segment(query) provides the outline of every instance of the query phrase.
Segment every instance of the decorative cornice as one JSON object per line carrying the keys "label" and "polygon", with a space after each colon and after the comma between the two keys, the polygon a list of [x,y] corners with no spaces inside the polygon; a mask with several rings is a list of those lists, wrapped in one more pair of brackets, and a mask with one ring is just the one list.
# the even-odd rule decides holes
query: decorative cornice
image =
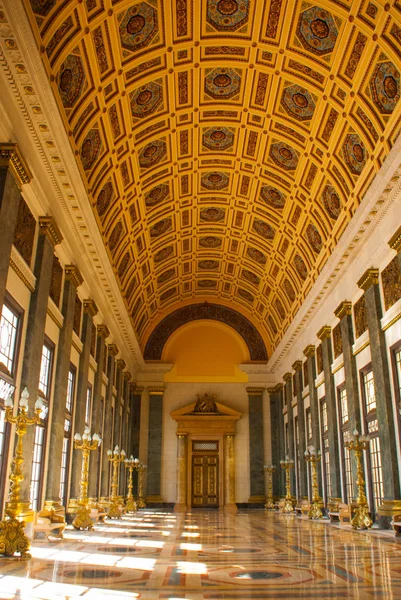
{"label": "decorative cornice", "polygon": [[284,374],[283,378],[285,382],[292,381],[292,373],[288,372]]}
{"label": "decorative cornice", "polygon": [[119,359],[116,361],[116,365],[117,369],[119,369],[123,371],[125,369],[126,365],[125,361],[123,359]]}
{"label": "decorative cornice", "polygon": [[373,268],[368,268],[362,276],[357,283],[358,287],[366,291],[373,285],[377,285],[379,281],[379,269]]}
{"label": "decorative cornice", "polygon": [[311,344],[307,346],[306,347],[303,352],[303,353],[307,358],[316,356],[315,355],[315,346]]}
{"label": "decorative cornice", "polygon": [[302,369],[302,361],[300,360],[298,360],[293,363],[292,368],[295,371],[297,371]]}
{"label": "decorative cornice", "polygon": [[23,157],[16,143],[0,143],[0,167],[9,167],[19,187],[30,182],[32,178],[32,174]]}
{"label": "decorative cornice", "polygon": [[25,261],[24,260],[14,246],[12,246],[10,260],[10,265],[11,267],[26,286],[30,292],[34,292],[36,285],[36,278]]}
{"label": "decorative cornice", "polygon": [[77,266],[75,265],[66,265],[65,268],[65,279],[68,280],[72,281],[76,288],[83,284],[83,279],[81,274]]}
{"label": "decorative cornice", "polygon": [[163,387],[149,387],[148,390],[149,395],[158,396],[163,396],[165,391],[165,388]]}
{"label": "decorative cornice", "polygon": [[110,333],[109,330],[106,325],[102,324],[101,324],[97,326],[97,334],[105,339],[108,337],[109,337]]}
{"label": "decorative cornice", "polygon": [[283,387],[284,387],[282,383],[279,383],[274,386],[275,387],[269,388],[267,388],[267,392],[271,395],[273,394],[281,391],[282,393]]}
{"label": "decorative cornice", "polygon": [[265,388],[257,387],[247,387],[246,390],[249,396],[259,396],[263,394]]}
{"label": "decorative cornice", "polygon": [[397,253],[401,251],[401,226],[400,226],[389,240],[388,245],[397,252]]}
{"label": "decorative cornice", "polygon": [[55,246],[59,244],[63,241],[63,237],[53,217],[51,216],[40,216],[39,219],[39,234],[46,235],[50,242]]}
{"label": "decorative cornice", "polygon": [[128,371],[124,371],[123,375],[123,379],[125,382],[129,382],[131,380],[132,376],[130,372]]}
{"label": "decorative cornice", "polygon": [[108,354],[114,357],[119,353],[119,350],[116,344],[110,344],[107,346]]}
{"label": "decorative cornice", "polygon": [[98,309],[96,303],[91,299],[85,299],[83,302],[83,308],[84,312],[86,312],[93,318],[98,313]]}
{"label": "decorative cornice", "polygon": [[352,314],[352,303],[349,301],[343,301],[337,308],[334,312],[335,316],[341,319],[345,316],[348,316]]}
{"label": "decorative cornice", "polygon": [[331,327],[327,325],[326,325],[322,327],[317,334],[317,337],[322,341],[325,339],[329,338],[331,335]]}

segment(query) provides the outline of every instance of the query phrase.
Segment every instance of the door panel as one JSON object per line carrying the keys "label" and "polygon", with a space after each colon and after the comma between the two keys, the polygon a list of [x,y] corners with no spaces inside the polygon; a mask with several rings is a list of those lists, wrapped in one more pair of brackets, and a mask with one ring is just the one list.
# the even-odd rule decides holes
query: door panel
{"label": "door panel", "polygon": [[218,507],[218,453],[212,454],[194,454],[192,461],[192,506],[200,508],[209,507]]}

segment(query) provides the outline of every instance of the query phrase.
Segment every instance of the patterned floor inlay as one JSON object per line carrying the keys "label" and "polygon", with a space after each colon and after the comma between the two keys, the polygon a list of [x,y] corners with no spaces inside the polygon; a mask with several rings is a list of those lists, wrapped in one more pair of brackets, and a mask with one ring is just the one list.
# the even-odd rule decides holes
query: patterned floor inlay
{"label": "patterned floor inlay", "polygon": [[242,511],[236,515],[227,515],[218,511],[202,511],[181,515],[145,509],[132,516],[96,526],[92,532],[78,532],[68,527],[64,540],[51,543],[35,543],[32,548],[32,559],[27,561],[0,558],[0,600],[179,600],[275,600],[372,599],[399,600],[401,596],[401,543],[388,532],[358,532],[321,522],[314,522],[294,517],[268,513],[262,510]]}

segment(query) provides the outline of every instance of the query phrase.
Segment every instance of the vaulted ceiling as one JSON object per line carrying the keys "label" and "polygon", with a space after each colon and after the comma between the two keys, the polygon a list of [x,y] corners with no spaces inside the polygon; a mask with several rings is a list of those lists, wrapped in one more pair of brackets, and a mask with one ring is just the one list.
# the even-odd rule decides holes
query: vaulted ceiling
{"label": "vaulted ceiling", "polygon": [[26,9],[100,230],[142,349],[158,324],[187,305],[208,303],[233,309],[259,330],[269,355],[277,345],[329,257],[400,132],[401,1],[327,0],[318,3],[276,0],[25,0]]}

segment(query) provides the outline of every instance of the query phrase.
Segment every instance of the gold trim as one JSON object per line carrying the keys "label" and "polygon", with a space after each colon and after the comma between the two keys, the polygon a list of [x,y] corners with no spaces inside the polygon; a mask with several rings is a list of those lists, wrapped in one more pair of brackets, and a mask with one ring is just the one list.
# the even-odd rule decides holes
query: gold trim
{"label": "gold trim", "polygon": [[16,143],[2,143],[0,146],[0,166],[10,168],[18,186],[20,189],[22,185],[27,184],[32,180],[32,174],[19,149]]}
{"label": "gold trim", "polygon": [[317,334],[317,337],[322,341],[325,339],[329,338],[331,334],[331,327],[327,325],[326,325],[322,327]]}
{"label": "gold trim", "polygon": [[46,235],[50,242],[55,246],[59,244],[63,241],[63,237],[53,217],[51,216],[40,216],[39,219],[39,234]]}
{"label": "gold trim", "polygon": [[365,291],[369,289],[373,285],[377,285],[379,281],[379,269],[373,268],[374,267],[367,269],[363,275],[357,283],[358,287]]}
{"label": "gold trim", "polygon": [[401,249],[401,226],[400,226],[389,240],[388,245],[398,253]]}
{"label": "gold trim", "polygon": [[98,309],[96,303],[91,299],[85,299],[83,302],[83,308],[84,312],[86,312],[92,317],[96,316],[97,312],[98,314]]}
{"label": "gold trim", "polygon": [[303,354],[308,358],[312,356],[315,356],[315,346],[311,344],[304,349]]}
{"label": "gold trim", "polygon": [[298,360],[293,363],[292,368],[294,371],[301,370],[303,365],[302,361],[300,360]]}
{"label": "gold trim", "polygon": [[247,387],[246,390],[249,396],[250,395],[260,395],[264,393],[265,388],[251,387]]}
{"label": "gold trim", "polygon": [[81,274],[77,266],[75,265],[66,265],[65,268],[65,279],[67,280],[71,280],[76,287],[78,287],[83,284],[83,279]]}
{"label": "gold trim", "polygon": [[36,278],[32,272],[20,256],[17,250],[13,246],[10,258],[10,265],[20,279],[25,285],[29,290],[32,294],[34,292],[36,285]]}
{"label": "gold trim", "polygon": [[149,387],[148,390],[149,395],[159,396],[163,396],[165,391],[165,388],[163,387]]}
{"label": "gold trim", "polygon": [[345,316],[348,316],[352,314],[352,302],[348,301],[343,301],[337,308],[334,312],[335,316],[341,319]]}
{"label": "gold trim", "polygon": [[269,388],[267,388],[267,393],[268,391],[269,395],[279,392],[283,390],[284,386],[282,383],[279,383],[274,386],[275,387]]}
{"label": "gold trim", "polygon": [[353,352],[353,356],[356,356],[367,347],[370,346],[370,338],[368,341],[364,343],[361,347],[357,348],[355,352]]}
{"label": "gold trim", "polygon": [[382,329],[382,331],[386,331],[388,329],[401,318],[401,312],[400,312],[387,323],[386,324]]}

